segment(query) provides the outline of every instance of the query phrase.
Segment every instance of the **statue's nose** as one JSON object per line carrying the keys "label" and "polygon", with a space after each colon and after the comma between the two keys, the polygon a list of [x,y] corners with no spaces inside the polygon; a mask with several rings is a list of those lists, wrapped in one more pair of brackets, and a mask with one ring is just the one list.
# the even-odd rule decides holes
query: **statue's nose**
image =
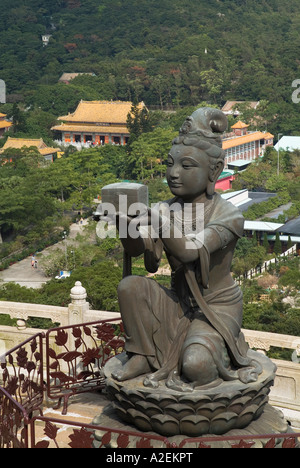
{"label": "statue's nose", "polygon": [[179,172],[178,167],[175,166],[171,169],[170,174],[170,179],[171,181],[176,180],[179,178]]}

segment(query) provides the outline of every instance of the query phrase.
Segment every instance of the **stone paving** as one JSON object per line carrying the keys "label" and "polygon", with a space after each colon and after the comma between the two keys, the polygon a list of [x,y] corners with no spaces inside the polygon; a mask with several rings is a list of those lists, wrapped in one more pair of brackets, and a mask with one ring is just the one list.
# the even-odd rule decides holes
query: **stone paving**
{"label": "stone paving", "polygon": [[[105,394],[98,391],[93,392],[83,393],[70,398],[69,402],[67,415],[62,415],[62,407],[56,410],[52,407],[56,405],[56,401],[50,400],[46,401],[43,410],[43,416],[49,418],[59,419],[62,424],[54,423],[59,429],[56,438],[59,448],[70,448],[69,444],[70,442],[69,436],[72,434],[74,429],[80,429],[75,426],[70,425],[69,422],[73,422],[87,424],[91,424],[94,418],[102,413],[103,409],[110,404],[110,403]],[[49,441],[50,443],[49,448],[55,448],[55,443],[46,436],[44,432],[44,423],[37,421],[35,425],[36,436],[35,439],[36,443],[44,441]]]}

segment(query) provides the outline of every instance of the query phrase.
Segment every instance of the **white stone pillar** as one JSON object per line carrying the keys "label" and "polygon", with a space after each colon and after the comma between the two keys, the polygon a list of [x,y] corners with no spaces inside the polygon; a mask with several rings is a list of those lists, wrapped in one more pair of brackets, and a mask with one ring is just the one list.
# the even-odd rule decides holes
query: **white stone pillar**
{"label": "white stone pillar", "polygon": [[68,307],[69,317],[69,325],[73,325],[86,322],[86,315],[89,310],[89,304],[86,300],[87,296],[86,289],[82,285],[80,281],[77,281],[71,291],[70,295],[72,300],[71,305],[70,303]]}

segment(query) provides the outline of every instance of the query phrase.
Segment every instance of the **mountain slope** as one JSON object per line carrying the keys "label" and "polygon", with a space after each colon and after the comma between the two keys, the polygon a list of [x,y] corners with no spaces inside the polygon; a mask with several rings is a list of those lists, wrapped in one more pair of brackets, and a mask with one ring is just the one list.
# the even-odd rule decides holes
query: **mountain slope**
{"label": "mountain slope", "polygon": [[[63,71],[75,72],[94,72],[102,84],[97,92],[100,98],[141,98],[153,105],[172,104],[183,105],[194,104],[205,99],[218,104],[229,98],[242,99],[265,99],[276,102],[291,100],[291,82],[300,77],[298,53],[300,45],[300,14],[298,0],[196,0],[104,0],[13,0],[3,0],[0,15],[0,78],[6,80],[9,94],[19,92],[30,92],[38,85],[54,85]],[[46,33],[52,34],[48,47],[43,47],[40,36]],[[89,89],[93,88],[93,82],[88,81]]]}

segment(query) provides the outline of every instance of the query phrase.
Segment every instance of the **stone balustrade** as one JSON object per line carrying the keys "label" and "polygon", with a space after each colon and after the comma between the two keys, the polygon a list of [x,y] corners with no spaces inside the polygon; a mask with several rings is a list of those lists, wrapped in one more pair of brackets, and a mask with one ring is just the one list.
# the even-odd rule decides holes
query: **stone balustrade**
{"label": "stone balustrade", "polygon": [[244,334],[247,342],[251,348],[261,352],[265,354],[273,347],[284,348],[294,350],[300,358],[300,337],[270,333],[253,330],[247,330],[243,329]]}
{"label": "stone balustrade", "polygon": [[[50,319],[61,326],[65,326],[102,320],[119,318],[120,314],[113,312],[91,310],[87,300],[87,294],[81,283],[77,282],[71,292],[71,301],[68,307],[56,307],[41,305],[17,303],[0,301],[0,314],[7,314],[18,320],[17,327],[0,326],[0,355],[18,345],[41,330],[32,329],[26,328],[26,322],[29,317],[41,317]],[[270,400],[271,404],[278,407],[296,412],[300,412],[300,365],[296,362],[277,360],[273,360],[277,366],[277,371],[275,384],[271,391]],[[265,354],[271,347],[286,348],[295,351],[294,357],[300,356],[300,337],[290,336],[250,330],[243,330],[249,346]]]}
{"label": "stone balustrade", "polygon": [[[272,359],[277,368],[275,384],[272,388],[270,396],[270,401],[272,405],[298,412],[300,411],[300,364],[296,362]],[[295,350],[294,356],[300,358],[300,337],[249,330],[243,330],[246,340],[251,348],[253,348],[265,354],[267,352],[273,347]]]}
{"label": "stone balustrade", "polygon": [[[12,302],[0,301],[0,315],[9,315],[11,319],[17,319],[17,323],[18,329],[22,330],[26,329],[26,323],[30,317],[39,318],[51,319],[53,323],[59,323],[61,327],[68,325],[68,307],[58,307],[36,304],[32,304]],[[2,328],[0,324],[0,329]]]}
{"label": "stone balustrade", "polygon": [[[19,331],[27,330],[26,321],[28,321],[29,317],[51,319],[53,323],[60,324],[57,326],[66,326],[75,324],[100,320],[104,320],[118,317],[119,315],[113,312],[90,310],[90,305],[86,300],[87,296],[85,288],[83,288],[81,282],[76,282],[76,283],[70,294],[71,302],[67,307],[61,307],[38,304],[34,304],[0,301],[0,315],[8,315],[13,319],[17,319],[17,327]],[[0,333],[3,328],[0,324]]]}

